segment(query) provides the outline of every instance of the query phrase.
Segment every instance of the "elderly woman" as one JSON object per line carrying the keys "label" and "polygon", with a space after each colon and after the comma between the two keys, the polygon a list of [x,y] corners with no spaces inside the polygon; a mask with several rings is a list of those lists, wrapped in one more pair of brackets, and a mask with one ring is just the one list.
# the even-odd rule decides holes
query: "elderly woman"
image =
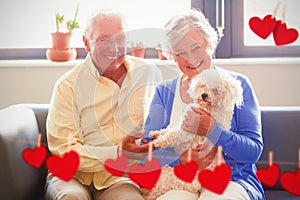
{"label": "elderly woman", "polygon": [[[208,114],[198,108],[194,107],[187,112],[184,111],[188,104],[192,103],[192,99],[187,92],[193,77],[214,66],[212,58],[218,43],[217,35],[215,31],[211,26],[205,16],[199,11],[193,10],[181,15],[173,16],[166,25],[169,52],[181,71],[180,75],[159,85],[156,89],[145,126],[147,132],[146,139],[150,140],[148,133],[153,130],[158,130],[166,127],[171,124],[178,124],[183,119],[182,129],[193,134],[205,136],[213,142],[215,146],[221,146],[223,151],[222,153],[225,161],[232,169],[232,173],[231,180],[223,194],[219,195],[212,192],[202,187],[198,193],[192,193],[182,190],[172,190],[162,195],[157,199],[197,199],[202,200],[221,199],[244,200],[253,199],[251,200],[265,199],[262,186],[256,176],[256,168],[255,163],[260,157],[263,147],[263,141],[261,131],[260,111],[258,102],[248,78],[238,73],[229,72],[241,82],[243,89],[243,94],[244,104],[239,108],[235,107],[230,130],[225,130]],[[186,164],[188,159],[188,153],[186,152],[179,156],[175,154],[171,148],[161,149],[154,152],[153,156],[160,160],[163,165],[175,166],[179,164]],[[192,150],[191,158],[197,163],[200,170],[208,166],[212,161],[216,153],[216,149],[211,150],[206,156],[200,156],[201,151],[201,147]],[[185,117],[181,117],[182,113],[186,113]]]}

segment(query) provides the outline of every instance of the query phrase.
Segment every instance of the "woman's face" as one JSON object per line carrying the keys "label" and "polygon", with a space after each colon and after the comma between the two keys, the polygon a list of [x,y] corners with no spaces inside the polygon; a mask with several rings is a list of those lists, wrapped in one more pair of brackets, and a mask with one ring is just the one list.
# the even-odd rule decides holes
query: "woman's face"
{"label": "woman's face", "polygon": [[199,30],[195,29],[194,29],[190,31],[173,47],[173,57],[179,68],[184,74],[190,78],[191,78],[200,73],[204,70],[210,68],[211,64],[212,56],[210,52],[209,46]]}

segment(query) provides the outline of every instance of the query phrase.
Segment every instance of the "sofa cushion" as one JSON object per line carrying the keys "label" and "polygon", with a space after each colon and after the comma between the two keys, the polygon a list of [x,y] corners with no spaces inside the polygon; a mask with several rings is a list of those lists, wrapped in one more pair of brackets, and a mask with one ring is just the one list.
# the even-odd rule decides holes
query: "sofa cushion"
{"label": "sofa cushion", "polygon": [[44,184],[45,177],[46,175],[45,162],[42,167],[38,169],[32,167],[25,162],[22,157],[22,153],[24,149],[29,148],[33,149],[36,147],[39,130],[35,116],[32,110],[21,106],[10,106],[0,111],[0,161],[1,165],[0,176],[1,183],[0,192],[1,199],[16,199],[20,200],[25,199],[38,199],[42,196]]}
{"label": "sofa cushion", "polygon": [[299,197],[292,195],[286,191],[284,190],[265,190],[265,192],[266,200],[300,200],[300,197]]}
{"label": "sofa cushion", "polygon": [[[295,173],[298,167],[298,148],[300,148],[300,106],[291,106],[287,107],[261,107],[262,121],[262,131],[264,142],[264,147],[263,152],[259,161],[257,165],[258,168],[268,168],[268,152],[273,151],[274,160],[272,161],[277,164],[278,164],[281,170],[280,175],[285,172],[288,171]],[[278,190],[283,190],[279,180],[279,177],[275,186],[271,188],[266,186],[263,187],[266,189],[270,189],[271,191]]]}

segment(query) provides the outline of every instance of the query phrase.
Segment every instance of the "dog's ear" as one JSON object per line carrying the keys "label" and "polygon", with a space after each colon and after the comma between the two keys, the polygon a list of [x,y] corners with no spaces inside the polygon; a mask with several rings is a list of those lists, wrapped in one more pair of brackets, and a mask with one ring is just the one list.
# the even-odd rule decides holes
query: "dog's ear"
{"label": "dog's ear", "polygon": [[202,80],[203,81],[201,76],[199,75],[197,75],[197,76],[193,78],[191,82],[190,87],[188,90],[188,93],[192,99],[194,99],[195,102],[198,99],[197,94],[200,94],[202,84]]}
{"label": "dog's ear", "polygon": [[188,95],[193,99],[195,99],[195,95],[194,90],[192,87],[188,87],[190,88],[187,90]]}
{"label": "dog's ear", "polygon": [[243,89],[241,85],[241,82],[235,78],[233,77],[231,77],[231,80],[228,80],[229,87],[230,93],[230,95],[233,99],[235,104],[239,109],[243,104]]}

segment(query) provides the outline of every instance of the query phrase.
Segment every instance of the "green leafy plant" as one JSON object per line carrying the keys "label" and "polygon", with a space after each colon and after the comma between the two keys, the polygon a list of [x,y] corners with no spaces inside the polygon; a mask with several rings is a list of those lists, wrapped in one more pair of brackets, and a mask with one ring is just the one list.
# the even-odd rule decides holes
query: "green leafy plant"
{"label": "green leafy plant", "polygon": [[77,17],[79,9],[79,4],[77,4],[76,9],[74,16],[75,17],[71,20],[66,20],[63,14],[62,16],[60,13],[56,13],[55,18],[56,16],[56,32],[60,32],[60,28],[63,22],[67,23],[66,24],[66,26],[69,32],[73,32],[71,31],[76,28],[80,28],[80,26],[77,20]]}
{"label": "green leafy plant", "polygon": [[60,15],[59,13],[56,13],[55,18],[56,16],[56,31],[59,32],[60,32],[60,26],[64,20],[64,15]]}
{"label": "green leafy plant", "polygon": [[156,48],[157,49],[161,49],[162,47],[160,43],[157,43]]}
{"label": "green leafy plant", "polygon": [[167,60],[166,56],[165,58],[165,53],[166,53],[162,48],[162,47],[161,43],[157,43],[156,47],[155,48],[159,59],[162,60]]}

